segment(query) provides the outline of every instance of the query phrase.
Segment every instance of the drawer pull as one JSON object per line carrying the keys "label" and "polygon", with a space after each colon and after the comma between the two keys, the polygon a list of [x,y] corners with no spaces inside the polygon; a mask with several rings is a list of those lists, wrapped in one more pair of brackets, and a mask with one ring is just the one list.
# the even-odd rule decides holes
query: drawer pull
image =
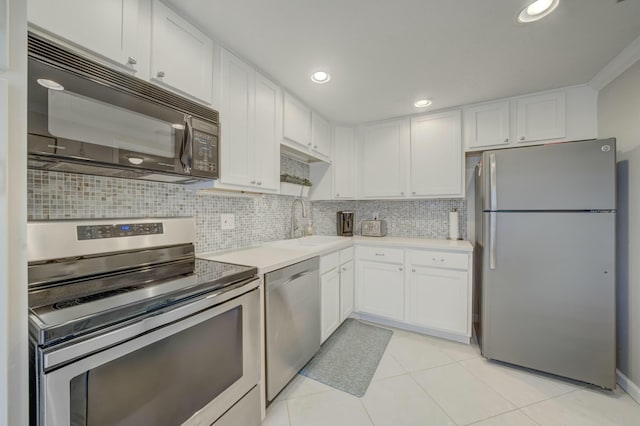
{"label": "drawer pull", "polygon": [[415,267],[413,270],[412,268],[412,272],[415,273],[416,271]]}
{"label": "drawer pull", "polygon": [[375,253],[376,256],[384,256],[384,253]]}
{"label": "drawer pull", "polygon": [[435,262],[437,259],[434,257],[432,260]]}
{"label": "drawer pull", "polygon": [[443,258],[441,258],[440,261],[443,262],[446,260]]}
{"label": "drawer pull", "polygon": [[399,271],[403,271],[403,268],[401,267],[400,266]]}

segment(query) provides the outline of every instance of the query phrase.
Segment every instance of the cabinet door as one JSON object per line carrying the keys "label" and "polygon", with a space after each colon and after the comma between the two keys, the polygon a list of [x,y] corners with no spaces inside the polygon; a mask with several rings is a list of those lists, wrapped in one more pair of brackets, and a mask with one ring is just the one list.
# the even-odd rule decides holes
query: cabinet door
{"label": "cabinet door", "polygon": [[411,119],[411,196],[422,197],[463,197],[463,167],[464,157],[461,144],[461,128],[460,111],[452,111],[443,113],[427,115]]}
{"label": "cabinet door", "polygon": [[152,33],[151,76],[153,80],[178,90],[208,103],[212,101],[213,60],[213,41],[180,16],[158,0],[154,0],[152,7]]}
{"label": "cabinet door", "polygon": [[409,274],[407,301],[408,313],[408,322],[420,326],[464,335],[468,335],[470,331],[468,282],[468,276],[466,271],[461,271],[433,268],[418,267],[414,266]]}
{"label": "cabinet door", "polygon": [[407,120],[395,120],[397,121],[365,126],[363,130],[363,142],[360,147],[360,180],[361,194],[364,198],[389,197],[404,197],[406,180],[405,167],[405,147],[408,141]]}
{"label": "cabinet door", "polygon": [[564,138],[566,135],[566,96],[564,92],[555,92],[545,94],[522,97],[517,100],[517,116],[518,142],[526,143],[541,140],[546,140]]}
{"label": "cabinet door", "polygon": [[359,261],[358,288],[358,309],[363,312],[402,321],[404,316],[404,274],[402,265],[396,264],[390,264],[367,261]]}
{"label": "cabinet door", "polygon": [[255,72],[255,108],[253,133],[254,137],[255,161],[255,176],[258,187],[262,189],[278,190],[280,182],[280,145],[281,123],[279,110],[280,106],[280,89],[272,82]]}
{"label": "cabinet door", "polygon": [[283,137],[306,148],[311,146],[311,113],[310,109],[289,94],[285,92],[283,104]]}
{"label": "cabinet door", "polygon": [[331,157],[331,128],[330,123],[315,112],[312,112],[312,119],[311,130],[312,134],[311,139],[312,145],[312,149],[318,153],[326,157]]}
{"label": "cabinet door", "polygon": [[330,271],[322,275],[320,284],[321,286],[321,340],[323,342],[337,329],[340,324],[340,280],[338,270],[335,268]]}
{"label": "cabinet door", "polygon": [[510,105],[509,101],[501,101],[469,107],[465,112],[464,118],[465,128],[465,145],[467,149],[471,149],[481,147],[505,145],[509,143],[509,111]]}
{"label": "cabinet door", "polygon": [[340,266],[340,322],[343,322],[352,312],[354,308],[354,291],[355,293],[354,285],[355,281],[353,261],[350,260]]}
{"label": "cabinet door", "polygon": [[138,0],[105,0],[98,2],[82,0],[29,0],[28,9],[28,19],[31,23],[113,62],[130,71],[135,73],[135,64],[130,64],[129,58],[135,59],[138,55],[137,49],[138,31]]}
{"label": "cabinet door", "polygon": [[249,186],[255,185],[254,168],[254,158],[253,145],[250,130],[252,120],[253,90],[253,70],[245,63],[227,51],[221,50],[221,120],[222,124],[221,128],[220,148],[221,154],[220,183]]}
{"label": "cabinet door", "polygon": [[347,127],[337,126],[334,130],[334,141],[332,162],[334,183],[334,197],[338,199],[342,198],[351,199],[355,198],[355,168],[356,164],[355,129],[351,127]]}

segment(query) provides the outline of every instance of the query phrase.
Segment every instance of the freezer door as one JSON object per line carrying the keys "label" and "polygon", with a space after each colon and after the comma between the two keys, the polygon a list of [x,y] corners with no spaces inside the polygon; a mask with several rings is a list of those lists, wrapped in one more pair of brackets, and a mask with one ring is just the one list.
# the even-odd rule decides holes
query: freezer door
{"label": "freezer door", "polygon": [[483,210],[614,210],[616,206],[616,153],[615,139],[606,139],[554,144],[501,150],[488,151],[483,154]]}
{"label": "freezer door", "polygon": [[[615,387],[615,213],[484,213],[484,248],[483,269],[482,352],[485,357],[559,375],[609,388]],[[491,232],[490,214],[495,214],[495,232]],[[491,269],[491,256],[495,265]],[[494,236],[495,244],[489,240]]]}

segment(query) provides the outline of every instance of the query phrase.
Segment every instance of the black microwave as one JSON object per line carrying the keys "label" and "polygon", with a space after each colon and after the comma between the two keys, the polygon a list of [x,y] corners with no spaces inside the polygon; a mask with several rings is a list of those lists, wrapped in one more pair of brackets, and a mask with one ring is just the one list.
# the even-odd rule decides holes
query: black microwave
{"label": "black microwave", "polygon": [[159,87],[81,56],[37,35],[29,34],[28,83],[28,167],[36,169],[180,183],[219,178],[219,129],[218,112]]}

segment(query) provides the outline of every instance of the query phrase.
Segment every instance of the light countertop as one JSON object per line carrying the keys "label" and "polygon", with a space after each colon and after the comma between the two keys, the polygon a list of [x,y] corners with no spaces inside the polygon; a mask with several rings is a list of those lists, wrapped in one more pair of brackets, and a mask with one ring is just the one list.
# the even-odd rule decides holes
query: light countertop
{"label": "light countertop", "polygon": [[226,252],[207,252],[198,254],[199,258],[207,259],[221,262],[239,264],[258,267],[258,274],[264,274],[316,256],[320,256],[355,245],[390,246],[408,248],[443,250],[465,252],[472,252],[472,247],[469,241],[395,237],[335,237],[314,236],[297,239],[277,241],[265,243],[260,246]]}

